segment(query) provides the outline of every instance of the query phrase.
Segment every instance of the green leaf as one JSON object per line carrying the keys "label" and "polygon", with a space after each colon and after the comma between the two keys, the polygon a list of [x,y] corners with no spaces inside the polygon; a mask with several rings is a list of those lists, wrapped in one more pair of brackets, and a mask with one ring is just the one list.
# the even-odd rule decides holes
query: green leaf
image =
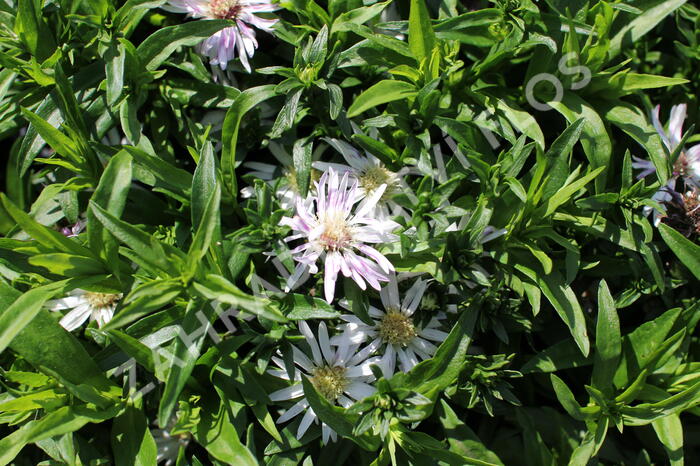
{"label": "green leaf", "polygon": [[294,293],[288,293],[282,301],[282,309],[287,318],[293,320],[320,319],[330,319],[340,317],[340,312],[335,309],[324,300],[306,295]]}
{"label": "green leaf", "polygon": [[581,411],[581,407],[571,391],[564,381],[554,374],[550,374],[550,379],[557,398],[567,413],[576,420],[584,420],[585,418]]}
{"label": "green leaf", "polygon": [[195,21],[167,27],[159,29],[154,33],[147,37],[137,48],[137,54],[140,58],[146,70],[151,71],[155,70],[179,47],[196,45],[213,34],[227,27],[235,26],[235,22],[227,20],[208,20],[206,21]]}
{"label": "green leaf", "polygon": [[568,339],[559,342],[539,352],[520,368],[520,372],[524,374],[540,372],[546,373],[576,367],[586,366],[592,364],[592,358],[583,356],[574,342]]}
{"label": "green leaf", "polygon": [[16,4],[17,12],[14,24],[14,30],[30,53],[39,61],[43,61],[51,56],[56,47],[55,39],[52,32],[43,19],[41,10],[43,2],[42,0],[23,0]]}
{"label": "green leaf", "polygon": [[612,382],[621,355],[622,345],[619,320],[613,299],[605,281],[601,280],[598,289],[598,314],[596,328],[596,337],[594,363],[592,382],[593,386],[608,395],[612,396]]}
{"label": "green leaf", "polygon": [[214,151],[211,142],[207,141],[203,146],[200,158],[192,178],[191,197],[191,217],[193,227],[197,228],[202,221],[204,213],[213,193],[217,187],[216,168],[216,161],[214,155]]}
{"label": "green leaf", "polygon": [[70,277],[89,275],[107,274],[108,272],[105,268],[104,264],[94,259],[87,257],[64,253],[50,253],[46,254],[39,254],[31,256],[28,260],[30,264],[44,268],[54,274]]}
{"label": "green leaf", "polygon": [[138,340],[118,330],[107,330],[111,341],[115,344],[130,357],[134,358],[136,362],[142,366],[151,373],[155,373],[155,367],[153,359],[153,351],[147,346],[142,343]]}
{"label": "green leaf", "polygon": [[288,320],[277,310],[270,306],[270,301],[265,298],[251,296],[246,294],[223,277],[209,273],[201,284],[196,282],[192,285],[196,291],[204,297],[210,299],[215,299],[221,302],[234,306],[239,307],[244,310],[268,319],[280,322],[284,322]]}
{"label": "green leaf", "polygon": [[0,314],[0,353],[6,349],[12,341],[34,318],[42,309],[45,302],[52,297],[53,294],[65,284],[65,282],[57,282],[44,286],[32,289],[23,294],[18,298]]}
{"label": "green leaf", "polygon": [[4,438],[0,442],[0,465],[8,465],[27,444],[76,431],[89,423],[98,423],[113,418],[121,409],[121,405],[115,405],[105,411],[86,406],[70,406],[62,407],[37,420],[30,421]]}
{"label": "green leaf", "polygon": [[576,343],[584,356],[589,354],[590,346],[583,311],[571,287],[565,283],[564,278],[557,270],[553,270],[550,274],[537,273],[531,269],[520,264],[514,266],[537,284],[569,329]]}
{"label": "green leaf", "polygon": [[624,21],[624,26],[612,37],[608,51],[608,60],[612,59],[620,53],[623,49],[631,47],[643,36],[650,31],[657,25],[667,16],[686,3],[686,0],[655,0],[645,3],[645,9],[643,13],[634,17],[631,21]]}
{"label": "green leaf", "polygon": [[411,0],[410,4],[410,8],[408,32],[408,40],[410,49],[413,55],[417,60],[420,63],[431,55],[436,42],[435,35],[429,14],[424,0]]}
{"label": "green leaf", "polygon": [[197,442],[205,448],[212,457],[226,464],[245,466],[258,466],[258,462],[253,454],[239,441],[239,434],[231,421],[231,415],[224,402],[220,404],[217,414],[215,414],[206,409],[202,410],[201,420],[197,424],[196,438]]}
{"label": "green leaf", "polygon": [[106,88],[107,104],[111,106],[117,103],[122,94],[124,85],[124,72],[126,57],[126,51],[122,42],[112,40],[104,55],[105,64]]}
{"label": "green leaf", "polygon": [[[122,150],[110,159],[90,200],[118,218],[122,215],[132,183],[132,159],[128,152]],[[117,254],[117,246],[110,234],[96,218],[92,210],[87,209],[87,229],[88,243],[91,250],[103,252],[105,261],[108,266],[112,266],[112,270],[117,270],[118,259]]]}
{"label": "green leaf", "polygon": [[592,425],[581,443],[574,451],[569,461],[569,465],[574,466],[587,464],[591,458],[597,454],[605,439],[609,424],[609,417],[604,417],[600,419],[598,423]]}
{"label": "green leaf", "polygon": [[[171,261],[174,259],[183,258],[183,253],[178,249],[166,245],[162,245],[149,235],[137,228],[119,219],[100,206],[91,201],[90,207],[96,219],[116,238],[128,246],[144,261],[155,268],[167,272],[174,276],[179,274]],[[165,257],[164,249],[171,257]],[[160,251],[154,247],[158,246]]]}
{"label": "green leaf", "polygon": [[239,128],[244,115],[250,110],[256,107],[262,102],[277,95],[275,91],[275,85],[266,85],[247,89],[238,96],[228,110],[224,119],[222,130],[222,140],[223,146],[221,154],[221,167],[224,185],[230,195],[236,198],[238,195],[235,171],[236,159],[236,151]]}
{"label": "green leaf", "polygon": [[309,64],[321,64],[325,61],[327,53],[328,32],[328,26],[324,24],[313,42],[309,52],[308,61]]}
{"label": "green leaf", "polygon": [[620,409],[626,424],[636,426],[645,425],[670,415],[676,414],[697,404],[698,402],[698,393],[700,393],[700,381],[685,390],[656,403],[644,403],[634,406],[624,406]]}
{"label": "green leaf", "polygon": [[302,376],[302,384],[305,396],[310,406],[319,418],[341,436],[348,438],[362,447],[368,450],[374,450],[378,447],[379,439],[371,436],[366,432],[361,435],[353,435],[353,430],[355,422],[355,416],[348,415],[345,409],[332,404],[319,393],[307,377]]}
{"label": "green leaf", "polygon": [[377,106],[386,103],[406,98],[410,98],[416,95],[417,91],[414,85],[403,81],[391,80],[382,80],[364,91],[359,95],[348,109],[347,116],[351,118],[360,114],[369,109]]}
{"label": "green leaf", "polygon": [[29,236],[40,244],[53,251],[65,253],[70,253],[75,255],[95,258],[90,250],[82,246],[78,242],[68,238],[59,232],[48,228],[40,224],[33,219],[26,213],[18,208],[6,197],[4,193],[0,193],[0,202],[6,211]]}
{"label": "green leaf", "polygon": [[668,455],[671,466],[681,466],[684,464],[683,437],[683,426],[677,413],[661,418],[652,422],[652,426],[659,440],[664,446]]}
{"label": "green leaf", "polygon": [[293,162],[296,175],[296,180],[299,194],[302,198],[306,198],[309,189],[312,165],[312,157],[313,145],[312,141],[304,139],[299,139],[294,143],[293,150]]}
{"label": "green leaf", "polygon": [[607,120],[621,129],[645,148],[656,169],[656,176],[663,185],[669,177],[669,164],[665,156],[666,150],[659,135],[650,123],[642,110],[626,102],[617,101],[601,112]]}
{"label": "green leaf", "polygon": [[360,25],[365,23],[381,13],[386,7],[392,3],[392,0],[382,2],[357,8],[344,12],[337,17],[334,21],[331,28],[331,35],[332,35],[338,32],[344,32],[350,30],[348,23]]}
{"label": "green leaf", "polygon": [[694,274],[696,278],[700,279],[700,246],[692,242],[670,226],[660,223],[658,226],[659,232],[666,243],[684,265]]}
{"label": "green leaf", "polygon": [[432,358],[418,364],[405,375],[405,387],[415,391],[434,400],[440,392],[455,382],[460,373],[464,368],[464,362],[469,346],[472,341],[475,327],[479,312],[474,307],[464,310],[445,340],[440,345]]}
{"label": "green leaf", "polygon": [[112,448],[114,453],[115,463],[118,466],[148,466],[156,464],[156,460],[158,452],[155,441],[149,429],[148,421],[143,412],[139,409],[133,406],[127,406],[122,414],[115,418],[112,425]]}
{"label": "green leaf", "polygon": [[220,213],[219,215],[221,192],[217,184],[211,193],[207,204],[188,252],[186,269],[185,270],[185,277],[190,277],[194,275],[200,261],[207,253],[211,244],[214,235],[219,226],[220,220]]}
{"label": "green leaf", "polygon": [[[611,166],[612,144],[604,124],[601,118],[591,105],[572,92],[565,91],[561,102],[550,102],[550,105],[558,111],[571,123],[582,119],[584,122],[580,142],[589,161],[592,169],[603,169]],[[605,176],[595,179],[596,192],[602,192],[605,187]]]}
{"label": "green leaf", "polygon": [[456,414],[445,400],[441,399],[438,408],[441,423],[448,443],[451,451],[463,457],[498,465],[503,464],[497,455],[485,446],[471,428],[461,421]]}
{"label": "green leaf", "polygon": [[[196,306],[193,300],[189,302],[181,328],[180,338],[176,339],[168,367],[168,374],[165,386],[160,402],[158,412],[158,424],[162,427],[167,426],[173,411],[200,354],[205,338],[209,337],[208,333],[214,316],[214,310],[208,302]],[[156,366],[160,366],[160,361],[156,361]],[[183,333],[186,337],[182,337]]]}
{"label": "green leaf", "polygon": [[82,160],[79,150],[74,141],[36,114],[26,109],[22,109],[22,115],[26,118],[39,134],[56,152],[74,163],[80,164]]}
{"label": "green leaf", "polygon": [[680,314],[680,309],[672,309],[667,311],[652,321],[646,322],[637,327],[634,331],[624,337],[623,342],[623,360],[619,366],[614,378],[615,387],[621,388],[626,387],[631,380],[634,379],[649,362],[654,354],[655,350],[660,347],[673,327]]}

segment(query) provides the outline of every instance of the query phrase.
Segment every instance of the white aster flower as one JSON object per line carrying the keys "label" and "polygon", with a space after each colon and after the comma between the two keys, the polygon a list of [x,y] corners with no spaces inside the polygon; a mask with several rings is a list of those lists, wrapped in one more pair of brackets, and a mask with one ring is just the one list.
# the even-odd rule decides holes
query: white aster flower
{"label": "white aster flower", "polygon": [[[663,186],[652,196],[652,200],[661,203],[670,202],[673,197],[671,192],[675,190],[676,181],[680,176],[686,184],[693,187],[700,187],[700,143],[681,151],[674,165],[672,175],[668,182]],[[664,128],[659,119],[660,105],[657,105],[652,113],[652,122],[668,151],[672,153],[677,149],[682,139],[682,126],[686,116],[687,104],[679,104],[671,108],[668,130]],[[638,180],[656,172],[655,167],[651,161],[634,157],[632,167],[641,171],[637,176]],[[645,205],[644,214],[654,213],[654,222],[657,226],[664,213]]]}
{"label": "white aster flower", "polygon": [[368,312],[374,323],[370,326],[354,315],[342,315],[341,319],[347,322],[344,326],[344,334],[340,337],[334,337],[333,344],[339,344],[346,339],[352,344],[360,344],[371,339],[371,343],[366,348],[373,352],[385,346],[384,354],[379,364],[387,378],[394,374],[397,356],[400,368],[404,373],[413,368],[419,361],[430,358],[437,350],[437,346],[430,342],[443,342],[448,334],[436,328],[440,325],[439,319],[445,316],[440,312],[423,327],[417,326],[412,317],[418,308],[427,287],[427,282],[418,278],[404,296],[403,302],[400,298],[396,276],[392,275],[388,284],[381,290],[380,295],[384,311],[370,305]]}
{"label": "white aster flower", "polygon": [[[371,352],[365,349],[355,354],[357,347],[342,339],[334,349],[331,345],[325,323],[321,322],[318,328],[318,340],[305,321],[300,321],[299,328],[311,350],[312,358],[310,358],[296,346],[292,345],[295,368],[293,379],[288,371],[283,360],[278,357],[272,357],[272,361],[278,368],[267,370],[271,375],[295,382],[290,386],[273,392],[268,397],[273,401],[297,400],[295,404],[284,412],[278,419],[277,423],[284,423],[304,412],[296,434],[298,440],[305,434],[312,422],[319,422],[317,417],[304,395],[302,376],[307,377],[316,390],[330,402],[348,408],[356,401],[372,395],[376,389],[367,383],[375,379],[369,365],[377,362],[375,358],[366,359]],[[336,442],[338,436],[330,427],[321,423],[323,443],[327,443],[329,438]]]}
{"label": "white aster flower", "polygon": [[[292,227],[294,235],[286,238],[286,242],[304,238],[304,243],[291,251],[298,265],[285,291],[308,269],[312,273],[319,271],[316,262],[320,259],[325,260],[324,289],[326,301],[330,303],[333,299],[338,272],[353,279],[362,290],[366,289],[365,281],[379,291],[381,282],[388,282],[390,273],[394,271],[393,265],[378,251],[367,243],[385,243],[395,241],[399,238],[391,232],[399,226],[395,221],[375,219],[369,214],[383,194],[387,185],[382,185],[359,203],[354,213],[352,209],[359,199],[357,195],[357,180],[348,188],[349,176],[346,172],[341,180],[333,168],[329,168],[316,185],[316,195],[309,198],[308,202],[297,201],[296,214],[293,218],[285,217],[279,223]],[[365,255],[358,255],[356,251]]]}
{"label": "white aster flower", "polygon": [[400,215],[408,218],[410,217],[401,206],[392,200],[393,196],[400,193],[406,194],[416,204],[418,200],[402,178],[411,172],[411,168],[405,167],[397,172],[392,172],[374,155],[367,153],[363,156],[351,145],[338,139],[324,138],[329,144],[341,154],[349,165],[345,165],[334,163],[314,162],[313,166],[318,169],[324,171],[332,168],[342,175],[346,173],[358,181],[358,193],[359,197],[370,196],[382,185],[386,186],[383,194],[375,206],[369,213],[372,217],[381,218]]}
{"label": "white aster flower", "polygon": [[60,323],[66,330],[71,331],[76,329],[89,319],[97,321],[99,327],[101,327],[111,320],[113,316],[119,300],[122,298],[123,294],[100,293],[87,291],[80,289],[75,289],[69,293],[69,295],[60,299],[47,301],[46,306],[52,311],[56,311],[72,309],[60,319]]}
{"label": "white aster flower", "polygon": [[255,32],[248,24],[256,27],[267,32],[272,32],[276,19],[266,19],[256,16],[257,13],[266,13],[275,11],[279,8],[271,2],[266,0],[170,0],[162,8],[168,11],[179,13],[185,13],[194,18],[235,20],[236,25],[222,29],[203,41],[199,46],[199,51],[210,59],[210,64],[217,65],[223,70],[227,68],[227,63],[235,58],[236,52],[244,68],[250,73],[251,69],[248,59],[253,57],[254,52],[258,45]]}

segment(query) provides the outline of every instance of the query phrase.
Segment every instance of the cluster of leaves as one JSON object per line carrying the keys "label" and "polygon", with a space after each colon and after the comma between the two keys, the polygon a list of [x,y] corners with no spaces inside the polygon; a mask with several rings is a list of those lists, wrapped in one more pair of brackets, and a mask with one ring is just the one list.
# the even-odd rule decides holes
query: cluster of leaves
{"label": "cluster of leaves", "polygon": [[[648,118],[654,104],[689,103],[689,121],[697,121],[700,10],[683,0],[585,1],[573,13],[565,0],[424,1],[292,0],[281,2],[275,37],[260,35],[251,75],[232,62],[229,75],[214,74],[192,46],[232,23],[226,20],[189,21],[158,8],[165,0],[0,0],[0,136],[6,143],[0,213],[0,463],[156,464],[157,447],[152,430],[156,425],[184,438],[176,464],[585,464],[591,460],[619,464],[694,463],[700,399],[697,282],[700,277],[700,245],[663,223],[657,230],[642,208],[662,208],[650,198],[671,176],[679,151],[670,154]],[[314,296],[316,279],[284,297],[255,295],[255,279],[281,285],[279,274],[263,253],[273,252],[290,272],[294,265],[282,240],[289,233],[273,186],[245,175],[244,161],[274,161],[269,149],[272,141],[292,154],[295,182],[303,196],[310,189],[315,154],[333,157],[322,142],[325,137],[342,139],[377,157],[391,171],[412,167],[408,183],[414,195],[395,198],[410,214],[401,222],[400,241],[382,250],[398,271],[426,274],[435,307],[458,309],[435,356],[387,380],[377,371],[376,393],[346,409],[331,404],[304,378],[304,394],[318,417],[340,435],[338,444],[322,445],[318,426],[296,439],[297,423],[276,425],[279,409],[267,395],[284,385],[266,372],[272,355],[299,340],[296,321],[318,319],[338,324],[339,310]],[[67,333],[44,304],[77,288],[125,295],[108,325]],[[545,84],[529,90],[538,102],[548,102],[553,112],[531,107],[527,83],[543,72],[555,77],[564,89],[558,100]],[[237,332],[225,332],[211,303],[215,300],[257,319],[236,321]],[[652,160],[656,174],[637,181],[631,156]],[[354,291],[347,296],[357,317],[366,318],[367,296]],[[84,220],[86,232],[69,239],[59,229]],[[485,231],[504,228],[503,236],[483,243]],[[251,183],[253,195],[243,200],[239,188]],[[154,346],[172,356],[161,361]],[[211,323],[216,339],[200,327]]]}

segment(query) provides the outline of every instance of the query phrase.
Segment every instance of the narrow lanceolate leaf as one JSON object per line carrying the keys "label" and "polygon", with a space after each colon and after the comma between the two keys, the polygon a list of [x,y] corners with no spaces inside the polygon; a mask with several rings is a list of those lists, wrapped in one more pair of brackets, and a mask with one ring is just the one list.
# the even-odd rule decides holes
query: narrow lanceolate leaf
{"label": "narrow lanceolate leaf", "polygon": [[168,374],[164,391],[160,400],[158,412],[158,422],[161,427],[165,428],[176,405],[178,398],[188,379],[200,354],[205,338],[210,338],[209,333],[214,309],[207,303],[203,305],[195,305],[192,300],[187,308],[186,315],[182,323],[182,330],[172,349],[172,354],[164,355],[162,362],[159,354],[158,359],[155,363],[157,367],[165,363],[168,368]]}
{"label": "narrow lanceolate leaf", "polygon": [[156,464],[158,452],[157,446],[149,428],[148,421],[143,412],[132,405],[125,407],[124,412],[115,418],[112,425],[112,444],[115,457],[115,464],[118,466],[147,466]]}
{"label": "narrow lanceolate leaf", "polygon": [[655,0],[651,2],[646,2],[647,7],[642,14],[635,17],[628,22],[625,22],[623,27],[612,37],[608,51],[608,57],[611,59],[620,53],[622,49],[636,43],[643,36],[650,31],[657,25],[667,16],[685,4],[687,0]]}
{"label": "narrow lanceolate leaf", "polygon": [[[125,151],[121,151],[110,159],[100,179],[98,186],[92,196],[91,201],[117,217],[121,216],[125,207],[128,195],[132,182],[132,157]],[[88,243],[91,250],[103,252],[103,258],[108,266],[112,266],[114,271],[117,266],[117,246],[112,237],[95,216],[92,210],[88,209],[87,213],[88,225],[87,223]]]}
{"label": "narrow lanceolate leaf", "polygon": [[618,127],[644,147],[647,152],[649,158],[654,164],[656,175],[660,182],[665,184],[669,177],[669,163],[665,156],[665,149],[662,141],[658,133],[649,122],[648,118],[642,110],[626,102],[617,101],[606,107],[602,113],[606,119],[614,125]]}
{"label": "narrow lanceolate leaf", "polygon": [[613,299],[605,280],[599,283],[598,294],[598,313],[596,329],[595,356],[592,380],[593,386],[610,396],[612,392],[612,382],[622,350],[622,346],[619,320]]}
{"label": "narrow lanceolate leaf", "polygon": [[669,247],[676,255],[681,262],[694,274],[696,278],[700,279],[700,247],[689,240],[677,231],[663,223],[659,225],[659,231],[663,239]]}
{"label": "narrow lanceolate leaf", "polygon": [[211,193],[201,219],[189,250],[187,259],[186,276],[192,276],[197,267],[198,263],[208,251],[215,231],[218,227],[220,220],[219,212],[221,193],[218,184]]}
{"label": "narrow lanceolate leaf", "polygon": [[295,142],[293,149],[293,158],[294,168],[296,172],[296,179],[299,193],[302,198],[306,197],[309,188],[312,163],[313,142],[300,139]]}
{"label": "narrow lanceolate leaf", "polygon": [[579,405],[570,389],[563,380],[554,374],[550,374],[550,377],[553,388],[559,401],[568,414],[575,419],[583,421],[584,417],[581,411],[581,406]]}
{"label": "narrow lanceolate leaf", "polygon": [[379,105],[398,100],[415,96],[417,91],[414,85],[403,81],[391,80],[384,80],[377,83],[360,94],[348,109],[348,117],[353,117],[358,115],[369,109],[373,108]]}
{"label": "narrow lanceolate leaf", "polygon": [[244,115],[262,102],[277,95],[275,91],[275,85],[266,85],[253,88],[247,89],[236,98],[233,104],[228,110],[225,117],[222,130],[222,142],[223,146],[221,154],[221,168],[223,176],[223,183],[229,194],[236,198],[238,194],[237,191],[237,184],[235,172],[236,156],[236,150],[238,139],[238,132]]}
{"label": "narrow lanceolate leaf", "polygon": [[0,441],[0,465],[9,464],[21,451],[28,444],[38,442],[42,440],[76,431],[89,423],[99,423],[112,418],[120,411],[121,406],[117,404],[105,410],[97,409],[87,406],[65,406],[45,415],[40,419],[30,421]]}
{"label": "narrow lanceolate leaf", "polygon": [[431,55],[436,41],[432,25],[426,5],[425,0],[411,0],[410,7],[409,23],[408,40],[410,49],[413,55],[419,63]]}
{"label": "narrow lanceolate leaf", "polygon": [[[582,129],[581,144],[588,159],[593,169],[611,167],[612,143],[602,119],[592,106],[572,92],[566,91],[561,102],[552,102],[551,105],[558,111],[571,123],[581,119],[585,120]],[[595,179],[596,192],[602,192],[606,183],[606,176],[604,175]]]}
{"label": "narrow lanceolate leaf", "polygon": [[210,274],[200,283],[194,283],[193,288],[203,297],[216,300],[239,308],[244,311],[247,311],[265,318],[281,322],[288,320],[276,309],[271,306],[269,300],[265,298],[254,297],[243,292],[237,287],[223,277],[214,274]]}
{"label": "narrow lanceolate leaf", "polygon": [[517,263],[515,267],[537,283],[537,284],[569,329],[577,345],[584,356],[588,356],[590,349],[590,344],[587,333],[583,311],[579,302],[570,286],[566,284],[564,278],[558,271],[554,270],[550,274],[538,273],[531,269]]}
{"label": "narrow lanceolate leaf", "polygon": [[[91,202],[90,207],[98,221],[115,237],[129,247],[144,261],[157,269],[177,275],[177,270],[172,263],[173,259],[180,259],[185,256],[179,249],[171,248],[166,248],[154,238],[141,230],[119,219],[97,204]],[[168,251],[170,257],[165,257],[164,249]]]}
{"label": "narrow lanceolate leaf", "polygon": [[196,229],[202,220],[207,205],[217,185],[216,170],[216,164],[213,147],[211,143],[207,141],[204,146],[192,180],[192,187],[191,191],[192,195],[191,205],[192,215],[191,213],[192,224]]}

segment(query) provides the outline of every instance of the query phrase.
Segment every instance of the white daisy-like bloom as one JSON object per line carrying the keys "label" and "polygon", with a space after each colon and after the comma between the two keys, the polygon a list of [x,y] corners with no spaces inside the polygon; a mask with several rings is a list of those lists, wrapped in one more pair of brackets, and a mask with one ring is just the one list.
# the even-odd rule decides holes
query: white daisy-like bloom
{"label": "white daisy-like bloom", "polygon": [[[660,203],[672,201],[671,191],[675,190],[675,182],[680,176],[686,184],[692,187],[700,188],[700,143],[681,151],[674,165],[672,175],[668,182],[663,186],[652,196],[652,200]],[[683,137],[682,132],[683,123],[686,117],[687,104],[678,104],[671,108],[668,130],[664,129],[659,117],[661,105],[657,105],[652,113],[652,121],[653,125],[669,152],[673,153],[678,147]],[[654,164],[649,160],[633,157],[632,167],[641,171],[636,177],[640,179],[656,172]],[[654,222],[657,226],[664,213],[645,205],[644,214],[654,211]]]}
{"label": "white daisy-like bloom", "polygon": [[341,175],[347,173],[354,179],[358,181],[358,196],[363,197],[372,195],[382,184],[386,186],[381,197],[369,214],[376,218],[388,218],[392,216],[403,216],[410,219],[410,216],[399,204],[392,200],[393,196],[399,193],[403,193],[415,203],[419,201],[402,178],[413,171],[406,166],[397,172],[392,172],[376,157],[369,153],[361,154],[352,146],[346,142],[337,139],[325,138],[323,139],[340,153],[349,165],[335,163],[319,162],[313,162],[313,167],[325,172],[331,167]]}
{"label": "white daisy-like bloom", "polygon": [[[272,393],[268,397],[273,401],[297,400],[295,404],[285,411],[277,420],[278,424],[284,423],[303,413],[296,435],[297,440],[303,436],[313,422],[318,423],[318,419],[304,395],[302,377],[306,377],[319,393],[330,402],[348,408],[355,402],[373,394],[376,389],[368,383],[375,379],[369,365],[377,363],[377,358],[368,358],[371,352],[366,348],[356,353],[357,345],[351,345],[347,339],[341,338],[336,347],[331,346],[327,328],[324,322],[319,323],[317,339],[306,322],[300,321],[299,329],[311,349],[311,359],[298,346],[292,345],[293,359],[295,365],[294,378],[290,376],[283,360],[279,357],[273,356],[272,361],[277,368],[267,370],[269,374],[295,383]],[[326,423],[321,423],[323,444],[327,443],[329,439],[337,441],[337,435]]]}
{"label": "white daisy-like bloom", "polygon": [[427,287],[427,282],[418,278],[406,292],[402,301],[399,294],[397,278],[393,274],[388,284],[379,293],[384,310],[373,306],[369,306],[368,313],[375,323],[370,326],[354,315],[342,315],[341,319],[345,321],[344,332],[341,337],[334,337],[333,344],[339,344],[346,340],[353,344],[361,344],[367,341],[371,341],[366,348],[373,352],[385,348],[379,364],[383,371],[385,377],[389,377],[395,373],[397,358],[401,371],[407,372],[422,360],[428,359],[434,354],[438,347],[432,342],[439,343],[446,339],[448,333],[438,330],[443,313],[438,313],[423,327],[417,326],[412,317],[418,308]]}
{"label": "white daisy-like bloom", "polygon": [[63,298],[47,301],[46,305],[51,312],[72,309],[60,319],[59,324],[69,331],[72,331],[78,328],[88,320],[96,320],[99,328],[111,320],[113,316],[119,300],[122,298],[122,294],[103,293],[86,291],[81,289],[75,289],[69,293],[69,295]]}
{"label": "white daisy-like bloom", "polygon": [[206,39],[198,46],[199,52],[209,58],[211,65],[217,65],[223,70],[227,69],[227,64],[237,56],[246,70],[251,73],[251,69],[248,58],[252,58],[258,45],[255,32],[248,24],[267,32],[271,32],[278,19],[265,19],[255,15],[259,13],[269,13],[277,10],[278,6],[267,0],[169,0],[167,4],[161,7],[168,11],[179,13],[185,13],[194,18],[235,20],[236,24],[221,30]]}
{"label": "white daisy-like bloom", "polygon": [[284,241],[304,240],[303,244],[290,251],[298,264],[285,290],[287,292],[294,282],[307,270],[315,274],[318,270],[316,263],[321,258],[324,262],[324,290],[326,301],[331,304],[335,293],[335,286],[339,271],[346,277],[351,277],[362,290],[366,289],[366,281],[371,287],[380,290],[380,282],[387,282],[394,268],[388,259],[369,244],[385,243],[397,241],[398,237],[392,233],[400,225],[391,220],[373,218],[370,213],[386,189],[386,185],[381,185],[369,196],[362,199],[355,210],[354,207],[360,198],[357,194],[358,181],[354,180],[352,186],[347,171],[341,178],[333,168],[329,168],[316,184],[316,195],[309,198],[308,202],[297,200],[296,207],[296,215],[292,218],[284,216],[279,224],[291,226],[293,234]]}

